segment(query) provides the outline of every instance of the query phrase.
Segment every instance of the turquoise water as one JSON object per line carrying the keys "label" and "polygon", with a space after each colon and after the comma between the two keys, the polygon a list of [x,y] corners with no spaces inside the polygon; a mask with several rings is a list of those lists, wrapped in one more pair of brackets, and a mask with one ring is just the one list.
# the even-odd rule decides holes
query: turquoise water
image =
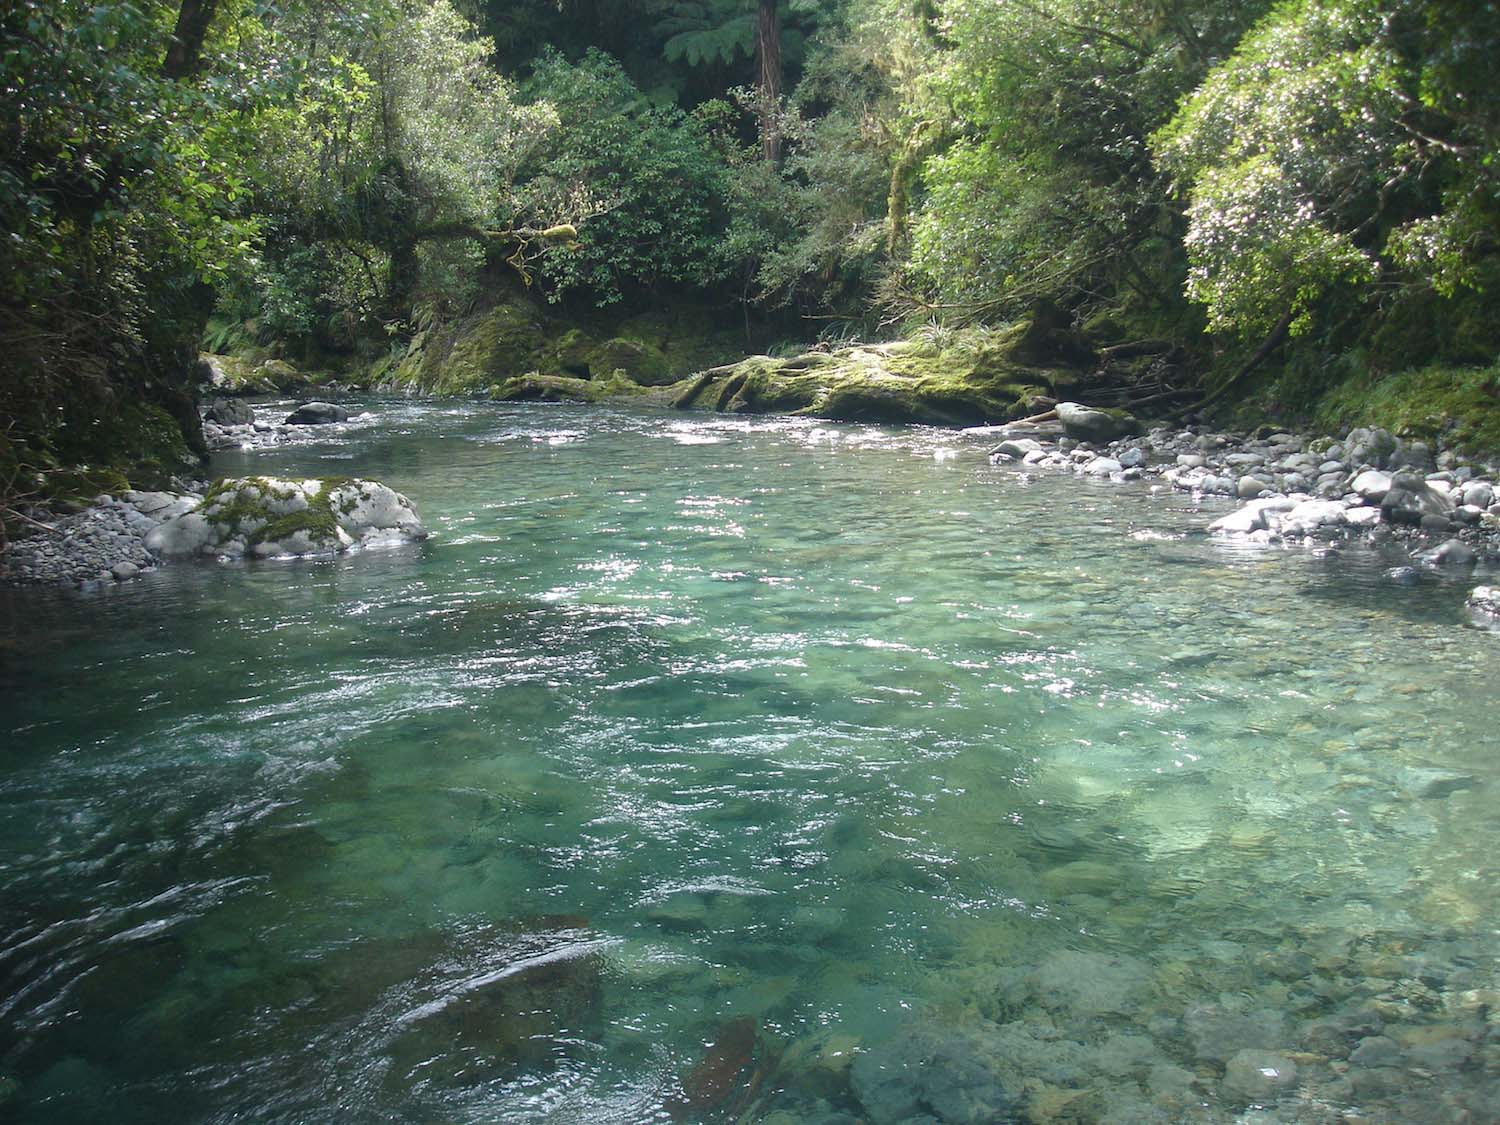
{"label": "turquoise water", "polygon": [[[21,1121],[570,1121],[1225,1120],[1265,1103],[1265,1120],[1445,1120],[1492,1113],[1494,1089],[1500,748],[1494,657],[1500,637],[1466,620],[1461,582],[1390,587],[1377,555],[1235,548],[1200,534],[1222,504],[987,465],[984,438],[948,432],[550,407],[389,403],[363,428],[271,453],[221,455],[216,473],[373,476],[410,495],[435,535],[427,544],[326,560],[171,566],[120,587],[76,594],[0,592],[0,1114]],[[1234,1052],[1279,1051],[1298,1075],[1261,1097],[1235,1078]],[[1374,1036],[1392,1042],[1394,1058],[1358,1048]]]}

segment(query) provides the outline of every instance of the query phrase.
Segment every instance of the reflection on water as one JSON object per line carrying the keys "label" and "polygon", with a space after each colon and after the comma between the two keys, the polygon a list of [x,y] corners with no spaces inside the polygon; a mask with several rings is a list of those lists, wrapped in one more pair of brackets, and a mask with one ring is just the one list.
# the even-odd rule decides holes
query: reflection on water
{"label": "reflection on water", "polygon": [[1182,497],[988,467],[983,439],[933,431],[584,410],[394,403],[354,431],[269,453],[224,455],[220,471],[361,473],[410,494],[436,536],[424,545],[330,560],[174,567],[94,595],[0,594],[0,1114],[23,1121],[326,1120],[1229,1121],[1258,1104],[1275,1120],[1451,1120],[1495,1105],[1497,770],[1494,635],[1467,625],[1461,585],[1385,586],[1381,558],[1232,548],[1199,533],[1215,513]]}

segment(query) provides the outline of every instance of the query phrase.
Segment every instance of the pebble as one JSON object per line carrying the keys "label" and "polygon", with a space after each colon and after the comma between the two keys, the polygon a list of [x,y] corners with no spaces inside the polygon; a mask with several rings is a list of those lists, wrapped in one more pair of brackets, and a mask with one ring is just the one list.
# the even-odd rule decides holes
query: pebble
{"label": "pebble", "polygon": [[198,495],[127,492],[119,498],[102,496],[81,512],[52,519],[47,530],[13,542],[0,558],[0,582],[15,585],[49,584],[79,586],[128,581],[156,564],[155,558],[145,547],[145,535],[161,521],[159,516],[147,514],[175,511],[183,505],[196,506]]}

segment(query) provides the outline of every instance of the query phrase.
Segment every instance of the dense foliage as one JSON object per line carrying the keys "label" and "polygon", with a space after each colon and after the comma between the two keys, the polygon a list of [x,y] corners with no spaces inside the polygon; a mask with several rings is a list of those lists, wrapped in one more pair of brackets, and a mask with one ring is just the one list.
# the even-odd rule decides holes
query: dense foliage
{"label": "dense foliage", "polygon": [[1487,75],[1500,43],[1500,13],[1482,0],[714,0],[296,0],[274,7],[237,0],[19,0],[0,13],[0,224],[0,409],[11,467],[95,458],[112,404],[165,409],[194,438],[190,362],[212,311],[211,344],[370,363],[505,286],[523,286],[584,316],[599,305],[628,310],[687,300],[718,305],[763,341],[897,330],[927,321],[997,322],[1045,303],[1105,344],[1149,336],[1172,348],[1187,377],[1244,371],[1246,357],[1287,374],[1284,397],[1312,400],[1333,385],[1433,362],[1492,365],[1500,339],[1494,300],[1500,207],[1500,97]]}
{"label": "dense foliage", "polygon": [[[260,30],[230,7],[186,73],[165,65],[177,7],[153,2],[96,5],[70,0],[23,0],[0,14],[0,322],[0,484],[14,488],[20,462],[94,461],[119,445],[122,453],[146,451],[166,409],[195,432],[196,415],[178,375],[196,356],[198,334],[215,286],[246,260],[258,235],[258,218],[244,206],[251,188],[246,171],[257,108],[274,95],[279,75],[267,56]],[[147,436],[134,441],[126,422]]]}
{"label": "dense foliage", "polygon": [[618,302],[632,288],[658,292],[663,286],[712,283],[718,267],[726,204],[727,170],[701,119],[676,107],[655,104],[639,91],[615,60],[593,49],[574,65],[553,51],[538,60],[530,88],[539,105],[554,106],[560,125],[526,168],[529,195],[555,193],[569,185],[586,185],[594,208],[580,245],[551,252],[543,260],[541,275],[552,296],[579,290],[603,304]]}

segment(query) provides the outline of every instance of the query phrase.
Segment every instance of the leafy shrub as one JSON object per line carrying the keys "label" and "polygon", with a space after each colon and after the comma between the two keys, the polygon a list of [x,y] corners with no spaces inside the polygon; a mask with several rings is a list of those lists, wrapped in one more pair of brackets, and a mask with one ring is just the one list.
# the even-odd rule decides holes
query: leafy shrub
{"label": "leafy shrub", "polygon": [[604,305],[619,301],[633,289],[710,283],[722,276],[718,246],[727,222],[727,171],[699,117],[653,104],[638,90],[615,60],[595,50],[574,65],[553,52],[540,59],[528,93],[555,106],[560,124],[539,155],[522,173],[531,197],[557,196],[570,184],[583,185],[601,209],[581,225],[577,248],[554,247],[545,253],[539,272],[553,300],[576,290]]}

